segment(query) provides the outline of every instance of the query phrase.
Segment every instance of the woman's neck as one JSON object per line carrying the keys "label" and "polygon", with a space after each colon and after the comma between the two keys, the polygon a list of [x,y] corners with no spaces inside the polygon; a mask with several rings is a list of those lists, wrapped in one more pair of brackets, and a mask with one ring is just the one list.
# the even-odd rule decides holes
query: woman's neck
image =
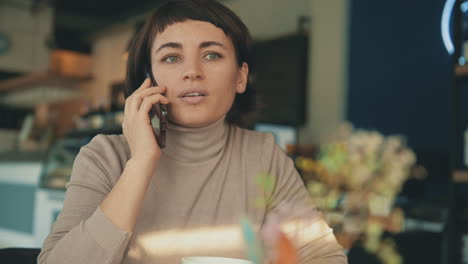
{"label": "woman's neck", "polygon": [[168,128],[166,132],[166,146],[163,150],[163,153],[172,159],[188,163],[194,163],[206,161],[214,157],[222,151],[227,137],[228,126],[223,118],[205,127],[195,128],[185,127],[174,123],[168,122]]}

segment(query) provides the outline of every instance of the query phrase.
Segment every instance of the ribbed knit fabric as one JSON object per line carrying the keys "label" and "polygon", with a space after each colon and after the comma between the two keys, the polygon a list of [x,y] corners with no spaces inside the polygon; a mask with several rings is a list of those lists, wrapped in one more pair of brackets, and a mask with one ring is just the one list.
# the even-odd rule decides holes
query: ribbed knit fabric
{"label": "ribbed knit fabric", "polygon": [[168,123],[167,143],[167,147],[163,149],[164,154],[175,160],[186,163],[193,163],[206,161],[214,157],[220,153],[225,145],[228,138],[227,134],[229,130],[228,126],[222,119],[210,125],[202,128],[190,128],[179,126],[173,123]]}

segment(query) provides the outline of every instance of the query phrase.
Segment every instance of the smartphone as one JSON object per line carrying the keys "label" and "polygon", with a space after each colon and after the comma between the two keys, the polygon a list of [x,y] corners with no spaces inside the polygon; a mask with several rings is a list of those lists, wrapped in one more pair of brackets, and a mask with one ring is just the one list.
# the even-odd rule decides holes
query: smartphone
{"label": "smartphone", "polygon": [[[159,125],[158,130],[160,131],[155,131],[156,133],[156,139],[160,148],[165,148],[166,144],[167,119],[167,114],[168,114],[166,106],[163,104],[158,103],[155,107],[156,109],[153,108],[149,114],[150,114],[150,119],[151,121],[155,115],[159,120]],[[153,86],[157,86],[157,84],[152,74],[150,74],[150,70],[146,72],[146,77],[150,79],[152,87]]]}

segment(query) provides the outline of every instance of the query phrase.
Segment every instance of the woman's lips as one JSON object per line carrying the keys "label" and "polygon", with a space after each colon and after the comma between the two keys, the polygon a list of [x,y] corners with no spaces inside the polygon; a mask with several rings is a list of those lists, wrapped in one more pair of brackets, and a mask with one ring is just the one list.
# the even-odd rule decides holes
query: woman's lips
{"label": "woman's lips", "polygon": [[201,89],[190,89],[190,90],[183,92],[179,97],[184,103],[191,104],[198,104],[202,102],[206,99],[207,96],[205,92]]}
{"label": "woman's lips", "polygon": [[187,96],[181,97],[181,99],[184,103],[191,104],[198,104],[202,102],[206,99],[206,96],[202,95],[197,95],[195,96]]}

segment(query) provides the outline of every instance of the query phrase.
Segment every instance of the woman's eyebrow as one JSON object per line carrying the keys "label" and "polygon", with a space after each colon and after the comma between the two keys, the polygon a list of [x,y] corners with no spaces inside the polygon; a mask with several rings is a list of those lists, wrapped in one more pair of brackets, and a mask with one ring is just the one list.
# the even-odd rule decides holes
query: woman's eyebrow
{"label": "woman's eyebrow", "polygon": [[159,47],[156,51],[155,53],[157,53],[164,48],[176,48],[180,49],[182,48],[182,44],[177,42],[167,42],[169,43],[165,43],[159,46]]}
{"label": "woman's eyebrow", "polygon": [[[161,50],[165,48],[173,48],[180,49],[182,48],[182,44],[177,42],[168,42],[159,46],[155,53],[157,53]],[[218,46],[224,49],[226,49],[226,46],[219,42],[213,41],[203,41],[199,46],[200,49],[206,48],[212,46]]]}
{"label": "woman's eyebrow", "polygon": [[212,46],[218,46],[224,49],[226,49],[225,45],[222,44],[222,43],[214,41],[205,41],[200,44],[200,49],[206,48]]}

